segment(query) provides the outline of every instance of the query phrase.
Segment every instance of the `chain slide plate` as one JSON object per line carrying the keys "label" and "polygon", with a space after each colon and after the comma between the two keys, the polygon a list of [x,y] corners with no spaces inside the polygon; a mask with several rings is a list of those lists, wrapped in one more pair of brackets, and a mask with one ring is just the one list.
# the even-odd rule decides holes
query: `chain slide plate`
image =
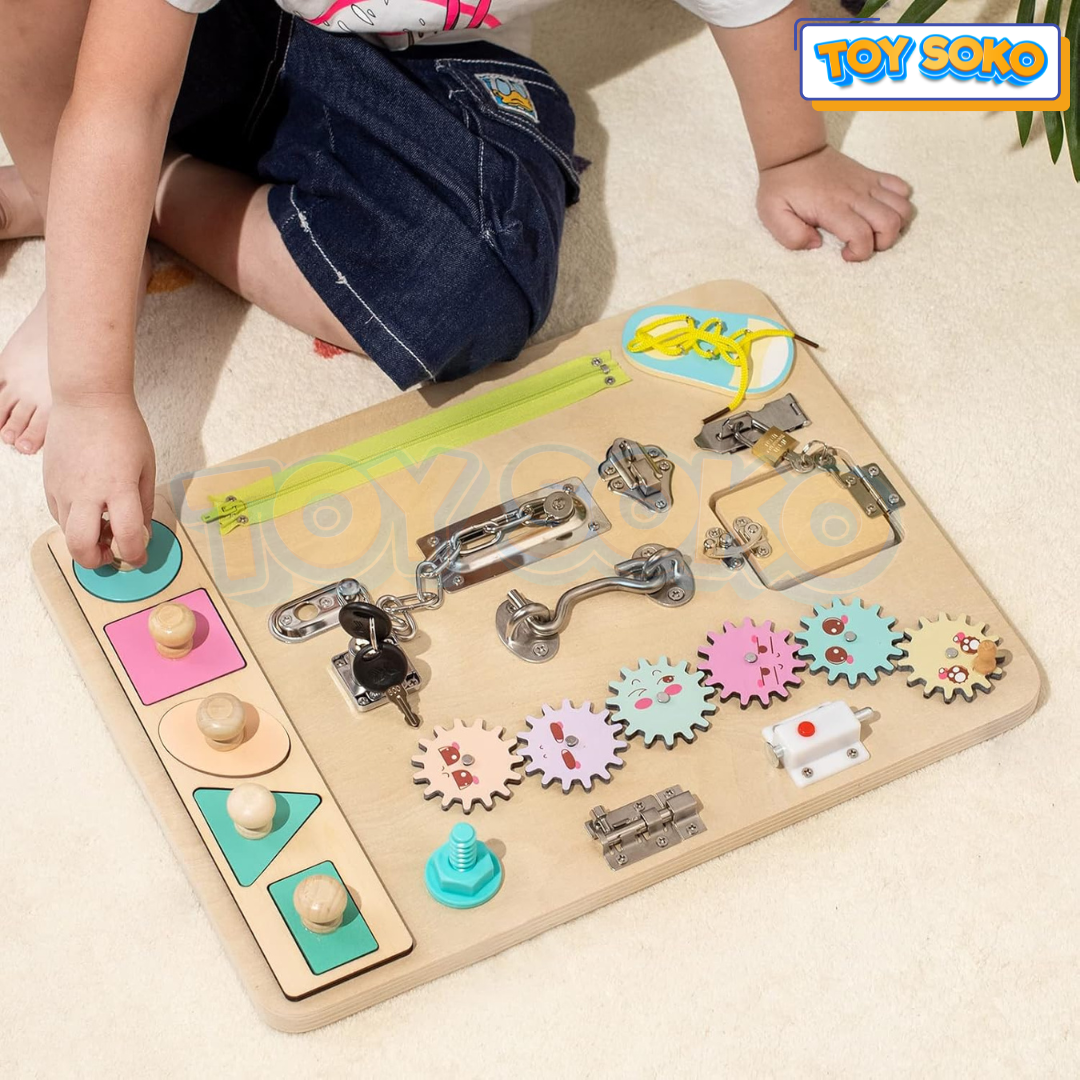
{"label": "chain slide plate", "polygon": [[357,601],[371,603],[371,597],[361,583],[350,577],[314,590],[304,595],[286,602],[273,610],[268,621],[270,630],[274,637],[285,643],[294,643],[305,640],[339,626],[338,612],[345,604]]}
{"label": "chain slide plate", "polygon": [[[441,575],[445,592],[455,592],[559,553],[611,529],[611,523],[597,504],[580,478],[571,477],[486,509],[416,540],[417,546],[427,559],[446,542],[457,535],[476,533],[472,546],[466,548],[446,566]],[[526,523],[510,526],[504,534],[485,528],[504,515],[513,514],[530,503],[549,503],[565,495],[572,501],[567,518],[553,525],[530,526]]]}

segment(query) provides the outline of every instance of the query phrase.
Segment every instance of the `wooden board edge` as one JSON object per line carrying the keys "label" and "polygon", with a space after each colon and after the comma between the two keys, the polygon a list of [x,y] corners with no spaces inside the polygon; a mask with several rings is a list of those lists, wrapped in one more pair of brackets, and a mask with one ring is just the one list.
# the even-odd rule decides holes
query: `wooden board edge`
{"label": "wooden board edge", "polygon": [[[124,763],[141,790],[188,881],[197,896],[258,1013],[269,1026],[288,1032],[311,1030],[299,1017],[307,1011],[284,996],[184,805],[82,613],[49,548],[48,539],[55,530],[48,530],[31,545],[31,572],[43,602],[86,685]],[[182,857],[180,852],[188,852],[193,858]]]}

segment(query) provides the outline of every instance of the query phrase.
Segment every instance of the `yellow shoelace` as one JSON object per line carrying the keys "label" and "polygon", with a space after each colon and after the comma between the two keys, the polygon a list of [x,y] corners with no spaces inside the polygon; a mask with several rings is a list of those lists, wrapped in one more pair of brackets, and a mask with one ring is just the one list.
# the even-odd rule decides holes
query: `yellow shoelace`
{"label": "yellow shoelace", "polygon": [[791,330],[769,328],[756,330],[740,329],[729,335],[722,320],[718,318],[710,318],[699,324],[690,314],[667,314],[640,325],[626,348],[632,353],[655,352],[666,358],[677,359],[693,352],[708,360],[723,360],[739,370],[739,380],[735,397],[728,406],[728,410],[735,411],[745,398],[751,378],[751,348],[756,341],[768,338],[780,337],[795,338]]}

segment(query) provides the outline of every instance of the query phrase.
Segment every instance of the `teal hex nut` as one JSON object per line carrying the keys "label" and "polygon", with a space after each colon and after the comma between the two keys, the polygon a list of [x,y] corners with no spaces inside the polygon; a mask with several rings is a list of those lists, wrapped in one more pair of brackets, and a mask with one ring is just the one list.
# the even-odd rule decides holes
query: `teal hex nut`
{"label": "teal hex nut", "polygon": [[450,839],[431,855],[425,868],[425,881],[429,892],[434,899],[445,906],[461,909],[477,907],[491,899],[500,888],[503,876],[502,866],[495,854],[483,843],[477,840],[474,827],[466,823],[457,823],[451,831]]}

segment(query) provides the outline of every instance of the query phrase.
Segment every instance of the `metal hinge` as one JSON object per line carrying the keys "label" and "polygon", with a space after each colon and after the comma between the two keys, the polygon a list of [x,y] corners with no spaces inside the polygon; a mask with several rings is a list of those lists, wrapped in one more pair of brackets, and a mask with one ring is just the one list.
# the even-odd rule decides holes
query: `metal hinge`
{"label": "metal hinge", "polygon": [[759,558],[768,558],[772,553],[772,549],[766,537],[764,527],[747,517],[741,516],[734,520],[732,532],[714,527],[707,530],[703,546],[703,553],[709,558],[723,561],[729,569],[738,570],[744,566],[746,553],[752,554]]}
{"label": "metal hinge", "polygon": [[602,805],[592,809],[592,819],[584,823],[588,833],[600,843],[607,863],[613,869],[618,870],[707,831],[699,815],[700,806],[696,797],[679,786],[671,786],[655,795],[650,795],[612,811],[606,811]]}

